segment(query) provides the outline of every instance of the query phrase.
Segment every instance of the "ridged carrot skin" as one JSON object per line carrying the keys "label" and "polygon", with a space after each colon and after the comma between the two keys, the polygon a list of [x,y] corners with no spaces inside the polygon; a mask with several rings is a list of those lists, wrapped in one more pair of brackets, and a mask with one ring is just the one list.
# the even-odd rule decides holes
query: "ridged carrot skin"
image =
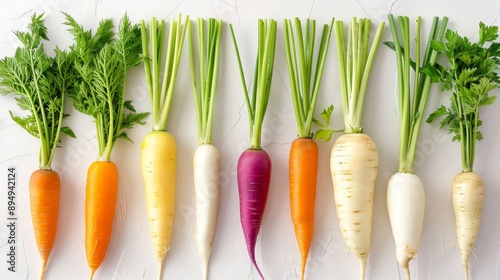
{"label": "ridged carrot skin", "polygon": [[42,261],[42,266],[41,279],[43,278],[46,268],[49,256],[53,246],[56,234],[59,206],[60,190],[60,179],[58,173],[52,170],[38,169],[32,173],[29,183],[30,197],[31,214],[35,237],[38,248]]}
{"label": "ridged carrot skin", "polygon": [[378,150],[373,140],[368,135],[361,133],[354,133],[341,135],[335,142],[332,149],[330,166],[334,190],[335,203],[341,231],[345,241],[349,249],[356,257],[360,261],[361,275],[360,279],[364,279],[367,261],[371,243],[372,218],[374,189],[376,181],[378,169]]}
{"label": "ridged carrot skin", "polygon": [[118,171],[116,165],[110,161],[95,161],[89,166],[87,177],[85,208],[85,245],[87,261],[91,271],[91,278],[102,262],[105,256],[110,239],[115,211],[118,187]]}
{"label": "ridged carrot skin", "polygon": [[154,253],[160,265],[160,275],[163,261],[170,246],[175,203],[176,169],[176,143],[174,137],[169,133],[165,131],[152,131],[147,134],[142,143],[142,152],[141,163],[144,182],[149,224]]}
{"label": "ridged carrot skin", "polygon": [[315,208],[317,175],[318,163],[318,148],[317,144],[313,139],[307,138],[296,138],[292,143],[290,151],[289,164],[289,180],[290,202],[291,216],[301,257],[301,279],[304,279],[304,275],[309,251],[312,241],[314,229],[314,216]]}
{"label": "ridged carrot skin", "polygon": [[241,155],[238,162],[237,171],[237,177],[239,194],[240,208],[240,218],[244,235],[246,241],[248,253],[252,263],[263,280],[263,275],[256,262],[255,253],[255,249],[257,238],[259,233],[264,212],[268,195],[271,175],[271,160],[267,152],[262,149],[247,149]]}
{"label": "ridged carrot skin", "polygon": [[479,174],[475,172],[461,172],[455,176],[452,187],[452,199],[456,222],[456,228],[457,244],[461,255],[463,268],[465,273],[465,278],[469,279],[468,266],[471,253],[479,231],[484,200],[485,193],[483,180]]}

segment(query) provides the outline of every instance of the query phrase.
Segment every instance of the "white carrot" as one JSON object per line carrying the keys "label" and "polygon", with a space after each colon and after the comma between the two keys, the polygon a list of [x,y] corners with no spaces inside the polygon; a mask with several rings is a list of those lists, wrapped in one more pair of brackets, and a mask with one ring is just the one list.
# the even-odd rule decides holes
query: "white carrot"
{"label": "white carrot", "polygon": [[[425,191],[421,179],[414,173],[413,168],[419,133],[430,89],[431,81],[421,69],[435,64],[437,52],[431,50],[430,45],[431,40],[436,39],[440,42],[444,34],[447,18],[443,19],[439,33],[436,33],[439,21],[438,17],[434,18],[428,42],[427,48],[422,61],[420,53],[421,35],[420,36],[421,22],[420,16],[417,20],[417,31],[415,49],[415,62],[411,58],[409,17],[398,17],[400,33],[402,38],[400,39],[393,15],[389,13],[388,17],[394,42],[385,44],[395,51],[398,74],[398,85],[400,132],[399,169],[389,180],[387,191],[387,207],[396,248],[396,258],[398,262],[405,271],[406,279],[410,279],[409,263],[417,254],[420,243],[425,211]],[[411,77],[412,61],[415,73],[413,83],[414,89],[411,94]]]}
{"label": "white carrot", "polygon": [[345,241],[350,250],[360,262],[360,278],[364,280],[368,256],[370,251],[374,189],[378,170],[378,151],[374,142],[368,135],[364,134],[361,124],[364,101],[371,68],[382,32],[385,23],[380,23],[371,47],[369,47],[370,27],[371,23],[369,19],[359,19],[353,18],[347,46],[347,53],[344,49],[345,44],[343,26],[343,21],[335,21],[335,29],[339,62],[342,103],[345,127],[343,136],[339,137],[333,145],[330,162],[336,208],[342,234]]}
{"label": "white carrot", "polygon": [[198,249],[204,265],[204,276],[207,280],[208,270],[208,263],[212,249],[212,242],[215,230],[216,221],[219,198],[219,167],[220,159],[218,150],[215,146],[205,144],[198,147],[195,153],[193,161],[195,193],[196,197],[196,238]]}
{"label": "white carrot", "polygon": [[[188,32],[191,77],[197,117],[198,136],[200,144],[195,153],[193,161],[195,193],[196,197],[196,238],[198,249],[204,265],[204,279],[208,279],[208,265],[211,252],[216,223],[217,212],[219,201],[219,166],[220,158],[218,150],[212,143],[212,131],[219,64],[222,21],[211,18],[207,21],[198,17],[197,24],[197,61],[195,58],[194,45],[191,23],[189,23]],[[208,31],[205,37],[205,27]]]}
{"label": "white carrot", "polygon": [[482,21],[479,25],[479,39],[477,43],[464,36],[460,36],[457,32],[448,30],[446,34],[446,42],[436,43],[432,46],[447,56],[449,67],[439,65],[427,71],[434,81],[438,81],[443,84],[442,89],[451,91],[451,104],[449,108],[442,106],[430,115],[427,121],[432,122],[436,117],[445,116],[440,123],[442,127],[449,126],[449,132],[454,134],[453,141],[459,141],[461,145],[462,172],[456,175],[452,187],[452,198],[454,211],[456,219],[456,236],[466,280],[469,276],[469,262],[471,253],[478,234],[484,201],[484,184],[480,175],[473,171],[476,141],[484,139],[478,128],[482,123],[479,117],[479,107],[487,105],[492,105],[497,96],[489,96],[489,91],[500,87],[499,77],[496,71],[500,66],[500,54],[498,50],[499,43],[494,41],[498,38],[498,26],[486,26]]}
{"label": "white carrot", "polygon": [[425,211],[425,193],[423,183],[417,175],[409,173],[398,172],[391,177],[388,183],[387,194],[387,201],[388,211],[394,238],[396,245],[396,258],[399,264],[403,267],[407,279],[410,279],[409,270],[409,262],[416,256],[420,243]]}

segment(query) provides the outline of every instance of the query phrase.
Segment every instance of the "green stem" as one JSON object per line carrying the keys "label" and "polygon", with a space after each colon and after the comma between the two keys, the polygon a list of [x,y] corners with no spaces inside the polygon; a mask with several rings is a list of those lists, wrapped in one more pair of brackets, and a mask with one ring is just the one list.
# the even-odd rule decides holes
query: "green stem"
{"label": "green stem", "polygon": [[263,120],[266,110],[269,98],[270,86],[272,79],[274,61],[276,34],[276,21],[272,20],[265,21],[259,19],[259,43],[259,62],[257,66],[258,70],[258,81],[257,92],[255,92],[256,99],[255,104],[255,117],[253,133],[251,136],[250,144],[252,149],[261,149],[261,136]]}
{"label": "green stem", "polygon": [[304,126],[304,114],[303,110],[302,99],[300,95],[300,88],[298,74],[298,67],[296,61],[296,57],[295,42],[293,30],[291,24],[291,20],[285,18],[284,22],[284,26],[285,46],[289,76],[291,87],[292,98],[296,119],[298,130],[299,137],[303,137],[309,133]]}
{"label": "green stem", "polygon": [[[153,80],[151,72],[151,60],[149,52],[148,43],[147,37],[148,37],[145,21],[141,19],[140,25],[141,23],[141,36],[143,55],[143,59],[145,74],[146,82],[148,90],[149,97],[151,104],[154,104],[153,99]],[[154,17],[150,23],[150,30],[154,30],[156,33],[157,27],[153,21],[157,21]],[[156,110],[153,105],[152,112],[153,120],[157,119],[156,118]],[[151,45],[154,46],[152,37],[150,35],[151,41]],[[156,52],[153,46],[153,54]]]}
{"label": "green stem", "polygon": [[235,49],[240,77],[244,93],[246,107],[247,107],[249,123],[250,135],[253,135],[254,113],[250,100],[249,95],[242,64],[238,46],[232,25],[231,24],[229,25],[232,37],[234,49]]}
{"label": "green stem", "polygon": [[[66,92],[62,90],[61,95],[61,105],[59,109],[59,115],[57,124],[57,128],[55,130],[55,136],[52,143],[52,148],[49,150],[51,151],[48,159],[46,165],[46,166],[49,170],[55,154],[55,152],[59,144],[60,134],[62,126],[63,118],[64,118],[65,96]],[[61,89],[66,89],[66,83],[64,80],[62,86],[61,84]],[[54,116],[52,119],[54,120]]]}
{"label": "green stem", "polygon": [[[413,165],[415,158],[420,129],[431,85],[431,78],[426,75],[424,79],[423,73],[420,73],[421,77],[417,83],[422,84],[413,95],[418,97],[413,105],[416,109],[413,115],[413,121],[410,130],[410,137],[409,135],[410,142],[408,148],[405,164],[403,168],[413,173]],[[436,32],[439,19],[435,16],[432,26],[427,46],[423,64],[424,66],[429,65],[433,66],[437,60],[438,52],[431,48],[430,43],[433,40],[442,41],[445,33],[448,20],[447,16],[443,18],[437,36]]]}
{"label": "green stem", "polygon": [[[47,124],[47,119],[45,113],[45,107],[41,95],[38,82],[34,82],[36,94],[38,99],[39,105],[39,109],[43,120],[40,121],[36,112],[36,108],[32,101],[33,114],[36,116],[40,139],[41,147],[40,157],[39,159],[40,163],[39,164],[44,167],[47,166],[48,157],[49,157],[48,143],[47,143],[49,135]],[[38,81],[40,77],[37,75],[37,71],[35,71],[35,63],[33,59],[33,55],[32,53],[33,49],[30,49],[30,67],[35,81]]]}
{"label": "green stem", "polygon": [[[197,118],[198,136],[200,144],[212,144],[212,136],[213,118],[219,65],[220,55],[220,45],[222,30],[222,20],[216,20],[212,18],[208,20],[208,34],[204,37],[205,22],[202,18],[198,18],[197,30],[198,34],[198,50],[199,76],[197,76],[195,70],[194,43],[192,39],[191,25],[189,23],[188,34],[190,53],[190,61],[191,77]],[[199,81],[200,85],[198,88],[195,81]],[[206,52],[206,59],[204,58]]]}
{"label": "green stem", "polygon": [[335,31],[337,46],[338,63],[340,79],[340,84],[341,96],[343,112],[343,117],[345,125],[345,128],[347,128],[349,124],[348,120],[349,118],[349,90],[348,85],[351,85],[348,82],[347,67],[349,64],[346,58],[346,54],[344,46],[345,40],[344,38],[343,21],[335,21]]}

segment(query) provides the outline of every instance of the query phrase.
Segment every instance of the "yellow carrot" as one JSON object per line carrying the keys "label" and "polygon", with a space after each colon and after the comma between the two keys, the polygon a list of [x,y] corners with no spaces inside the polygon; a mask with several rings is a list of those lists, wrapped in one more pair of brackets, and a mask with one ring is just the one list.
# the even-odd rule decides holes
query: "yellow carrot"
{"label": "yellow carrot", "polygon": [[180,14],[177,20],[172,18],[168,43],[168,49],[162,83],[160,82],[162,63],[161,63],[165,25],[165,21],[154,18],[150,21],[148,31],[144,21],[141,21],[142,51],[147,84],[152,108],[153,130],[145,136],[142,145],[142,170],[145,186],[146,202],[148,210],[148,216],[153,247],[159,266],[159,278],[161,278],[163,263],[167,252],[170,247],[175,203],[176,173],[176,142],[172,135],[166,131],[167,120],[174,90],[175,82],[184,40],[189,22],[189,16],[185,20],[183,29]]}
{"label": "yellow carrot", "polygon": [[144,180],[149,223],[154,252],[160,267],[170,246],[175,202],[176,164],[176,143],[173,137],[170,133],[163,131],[152,131],[145,136],[142,145],[142,156],[141,160],[142,172]]}

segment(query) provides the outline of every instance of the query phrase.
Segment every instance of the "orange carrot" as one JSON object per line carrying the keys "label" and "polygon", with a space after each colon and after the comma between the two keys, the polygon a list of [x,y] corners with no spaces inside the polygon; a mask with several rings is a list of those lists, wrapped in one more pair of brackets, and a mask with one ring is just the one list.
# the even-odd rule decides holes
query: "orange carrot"
{"label": "orange carrot", "polygon": [[69,15],[65,13],[69,32],[74,36],[75,42],[71,48],[75,59],[74,75],[78,86],[72,87],[68,94],[73,106],[82,113],[92,116],[96,127],[98,154],[98,159],[88,168],[85,205],[85,245],[87,262],[91,272],[91,279],[103,261],[110,240],[117,198],[118,182],[118,173],[117,168],[111,160],[111,154],[117,139],[131,140],[123,129],[130,129],[136,124],[142,124],[149,113],[137,113],[130,100],[126,100],[126,89],[127,71],[142,62],[141,31],[139,25],[131,23],[130,18],[126,15],[121,19],[117,33],[113,32],[115,27],[111,19],[101,20],[95,34],[86,30]]}
{"label": "orange carrot", "polygon": [[[317,39],[315,35],[316,23],[315,19],[307,19],[304,29],[299,18],[295,18],[295,33],[290,19],[285,19],[284,24],[285,46],[292,97],[298,130],[298,137],[292,143],[289,158],[289,184],[291,216],[301,258],[301,279],[304,279],[306,265],[312,240],[314,228],[314,217],[318,161],[318,147],[314,139],[322,139],[329,141],[333,131],[328,128],[333,105],[321,113],[324,124],[314,118],[314,113],[327,54],[329,42],[334,20],[328,25],[324,25],[321,35],[316,60],[314,57],[315,43]],[[312,133],[311,127],[313,120],[322,127],[316,133]],[[305,38],[302,34],[306,34]]]}
{"label": "orange carrot", "polygon": [[91,270],[92,276],[104,259],[108,244],[110,239],[113,220],[114,218],[118,186],[118,172],[115,164],[110,161],[95,161],[90,166],[88,170],[87,179],[85,207],[85,245],[88,264]]}
{"label": "orange carrot", "polygon": [[316,194],[316,187],[318,163],[318,148],[316,143],[313,139],[307,138],[296,138],[292,143],[290,151],[289,166],[289,181],[290,199],[291,217],[294,225],[295,233],[301,257],[301,275],[303,280],[307,260],[314,230],[314,209]]}
{"label": "orange carrot", "polygon": [[61,135],[76,137],[69,127],[63,125],[63,120],[67,115],[65,111],[65,94],[74,82],[71,73],[71,56],[59,47],[55,47],[52,55],[47,54],[44,47],[48,41],[47,30],[44,24],[42,15],[33,14],[27,31],[14,31],[21,44],[17,49],[14,56],[0,59],[0,94],[11,94],[16,95],[15,99],[21,110],[25,111],[21,116],[10,113],[12,120],[31,135],[39,139],[40,147],[38,161],[39,169],[32,173],[29,183],[31,213],[36,243],[42,260],[40,279],[44,278],[50,253],[55,240],[59,207],[60,185],[59,175],[51,167],[57,148],[61,146]]}
{"label": "orange carrot", "polygon": [[44,275],[48,259],[53,246],[56,234],[57,222],[59,206],[60,188],[60,179],[58,173],[52,170],[38,169],[32,173],[29,183],[31,213],[36,242],[42,261],[42,270],[41,275]]}

